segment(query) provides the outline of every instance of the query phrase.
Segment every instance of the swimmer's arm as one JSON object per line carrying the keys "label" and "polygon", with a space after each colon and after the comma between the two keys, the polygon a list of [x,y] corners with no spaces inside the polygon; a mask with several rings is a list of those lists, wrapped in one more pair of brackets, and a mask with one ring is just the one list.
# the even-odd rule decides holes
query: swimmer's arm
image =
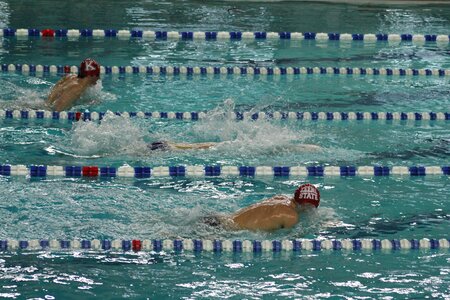
{"label": "swimmer's arm", "polygon": [[298,144],[300,145],[296,145],[296,149],[303,151],[309,151],[311,152],[320,151],[323,149],[320,146],[311,144]]}
{"label": "swimmer's arm", "polygon": [[217,145],[217,143],[211,142],[207,143],[169,143],[169,145],[172,149],[179,150],[199,149],[208,149]]}

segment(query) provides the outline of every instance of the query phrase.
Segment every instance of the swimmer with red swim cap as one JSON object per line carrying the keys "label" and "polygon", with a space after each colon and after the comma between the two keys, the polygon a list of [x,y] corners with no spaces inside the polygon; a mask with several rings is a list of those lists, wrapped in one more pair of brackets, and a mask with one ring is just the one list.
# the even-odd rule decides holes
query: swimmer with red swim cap
{"label": "swimmer with red swim cap", "polygon": [[213,216],[203,218],[203,222],[211,226],[222,226],[229,229],[240,230],[244,229],[251,230],[271,231],[283,228],[290,228],[294,226],[298,223],[300,213],[309,209],[314,209],[318,207],[320,202],[320,192],[313,184],[304,184],[296,190],[293,197],[289,197],[285,195],[277,195],[271,198],[243,209],[230,216]]}
{"label": "swimmer with red swim cap", "polygon": [[61,79],[52,89],[46,103],[50,108],[56,111],[62,111],[71,108],[74,104],[85,92],[89,87],[95,86],[100,77],[100,66],[94,59],[87,58],[81,62],[78,75],[70,74]]}

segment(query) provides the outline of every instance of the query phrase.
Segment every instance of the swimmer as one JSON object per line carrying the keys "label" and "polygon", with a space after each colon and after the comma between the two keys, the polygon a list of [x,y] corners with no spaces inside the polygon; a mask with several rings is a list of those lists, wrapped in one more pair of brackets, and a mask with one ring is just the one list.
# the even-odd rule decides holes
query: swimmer
{"label": "swimmer", "polygon": [[71,108],[75,102],[79,99],[88,88],[95,85],[100,77],[100,66],[94,59],[87,58],[81,62],[78,75],[70,74],[61,79],[52,89],[45,104],[55,111],[62,111]]}
{"label": "swimmer", "polygon": [[227,11],[229,14],[234,14],[235,12],[240,13],[244,12],[244,11],[235,7],[231,7],[233,8],[228,8]]}
{"label": "swimmer", "polygon": [[158,141],[146,145],[150,151],[160,150],[161,151],[182,150],[203,149],[209,149],[221,143],[216,143],[212,142],[208,143],[176,143],[164,141]]}
{"label": "swimmer", "polygon": [[[160,150],[161,151],[186,150],[205,149],[209,149],[218,146],[226,144],[231,142],[216,142],[194,143],[178,143],[163,141],[158,141],[146,145],[150,151]],[[298,144],[296,145],[292,145],[295,150],[306,152],[311,151],[311,152],[318,151],[322,149],[320,146],[309,144]]]}
{"label": "swimmer", "polygon": [[299,215],[307,210],[318,208],[320,201],[320,193],[316,187],[310,184],[304,184],[296,190],[293,197],[289,197],[285,195],[278,195],[243,209],[230,216],[213,216],[202,218],[203,223],[213,227],[221,226],[227,229],[238,230],[267,231],[271,231],[284,228],[291,228],[297,224],[299,220]]}

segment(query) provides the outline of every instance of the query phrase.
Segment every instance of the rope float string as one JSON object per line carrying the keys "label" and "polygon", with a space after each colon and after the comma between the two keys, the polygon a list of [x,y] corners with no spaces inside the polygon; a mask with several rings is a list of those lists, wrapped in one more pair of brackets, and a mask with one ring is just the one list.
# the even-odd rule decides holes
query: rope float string
{"label": "rope float string", "polygon": [[[284,120],[323,120],[334,121],[357,120],[412,120],[417,121],[426,120],[435,121],[450,120],[450,112],[285,112],[281,111],[269,112],[245,112],[231,112],[226,115],[229,119],[236,120],[263,120],[267,119]],[[108,115],[115,115],[127,118],[145,118],[179,120],[200,120],[208,117],[208,112],[201,111],[195,112],[114,112],[109,111],[105,112],[81,112],[65,111],[61,112],[41,110],[8,110],[0,109],[0,119],[34,119],[84,121],[94,121],[101,120]]]}
{"label": "rope float string", "polygon": [[241,253],[244,252],[277,252],[324,251],[328,250],[333,251],[345,250],[350,251],[407,250],[407,251],[436,249],[447,250],[450,248],[450,239],[431,239],[423,238],[421,239],[394,239],[390,240],[386,239],[381,240],[377,239],[337,239],[333,240],[329,239],[321,240],[316,239],[312,240],[305,239],[285,240],[265,240],[261,241],[239,240],[210,240],[192,239],[162,240],[158,239],[152,240],[100,240],[96,239],[90,240],[0,240],[0,251],[35,250],[66,251],[142,251],[153,251],[157,252],[166,251],[223,252]]}
{"label": "rope float string", "polygon": [[[360,76],[367,75],[394,76],[434,76],[439,77],[450,76],[450,69],[440,69],[434,68],[430,69],[392,68],[333,67],[246,67],[230,66],[226,67],[210,66],[206,67],[202,66],[167,66],[100,66],[100,74],[124,74],[128,75],[135,74],[160,75],[228,75],[267,76],[319,74],[338,75],[356,75]],[[22,64],[1,64],[1,70],[3,73],[8,72],[20,72],[25,75],[38,75],[49,74],[53,75],[60,74],[78,74],[78,66],[62,65],[44,65]]]}
{"label": "rope float string", "polygon": [[82,177],[99,178],[124,177],[144,178],[157,177],[182,177],[186,176],[199,177],[205,176],[207,177],[230,176],[266,177],[270,176],[275,177],[304,176],[333,177],[340,176],[344,177],[351,176],[388,176],[392,175],[397,176],[401,175],[412,176],[439,175],[437,176],[450,175],[450,166],[376,166],[283,166],[222,166],[218,165],[204,166],[199,165],[195,166],[158,166],[154,167],[144,166],[139,166],[133,167],[126,165],[118,167],[102,166],[57,166],[35,165],[26,166],[24,165],[0,165],[0,175],[5,176],[29,176],[33,178],[43,178],[49,176]]}
{"label": "rope float string", "polygon": [[356,33],[334,33],[294,32],[243,32],[209,31],[205,32],[199,31],[160,31],[142,30],[136,29],[132,30],[102,29],[52,29],[50,28],[41,30],[36,28],[26,29],[3,28],[0,32],[0,36],[9,37],[65,37],[72,38],[87,37],[106,38],[104,37],[133,38],[191,40],[297,40],[336,41],[359,41],[370,42],[385,41],[393,43],[397,43],[403,41],[410,41],[414,43],[422,44],[428,42],[445,43],[449,43],[450,35],[438,34],[404,34],[368,33],[364,34]]}

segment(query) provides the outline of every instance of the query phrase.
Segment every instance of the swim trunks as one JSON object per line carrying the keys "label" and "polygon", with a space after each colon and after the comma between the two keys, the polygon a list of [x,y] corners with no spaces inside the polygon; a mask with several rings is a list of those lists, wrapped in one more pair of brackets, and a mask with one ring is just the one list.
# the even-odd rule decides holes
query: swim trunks
{"label": "swim trunks", "polygon": [[158,142],[153,142],[147,145],[147,146],[151,151],[158,150],[165,151],[170,150],[170,146],[167,142],[163,141],[156,141]]}

